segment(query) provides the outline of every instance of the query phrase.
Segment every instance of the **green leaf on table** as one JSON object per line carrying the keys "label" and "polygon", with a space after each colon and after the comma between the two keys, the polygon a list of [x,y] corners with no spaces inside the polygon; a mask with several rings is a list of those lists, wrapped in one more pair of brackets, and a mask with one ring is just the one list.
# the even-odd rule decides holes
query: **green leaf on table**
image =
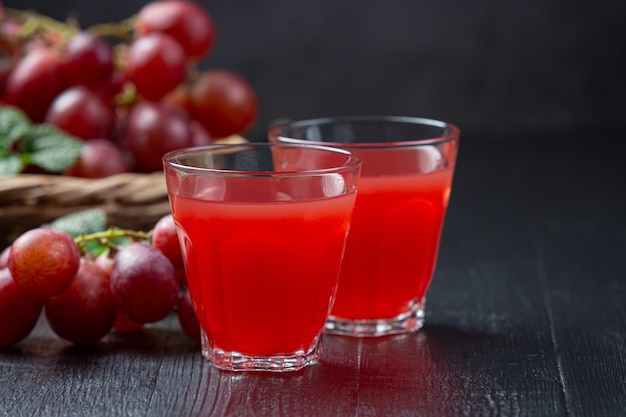
{"label": "green leaf on table", "polygon": [[23,112],[15,107],[9,106],[0,107],[0,151],[8,151],[12,149],[13,144],[29,131],[31,127],[31,122]]}
{"label": "green leaf on table", "polygon": [[76,238],[82,234],[89,234],[103,231],[107,229],[107,215],[102,209],[89,209],[59,217],[47,225],[43,226],[64,230],[72,236]]}
{"label": "green leaf on table", "polygon": [[67,134],[53,126],[44,124],[32,125],[30,129],[22,138],[20,142],[20,151],[24,154],[28,154],[30,162],[50,172],[58,173],[74,165],[79,159],[83,143],[81,140]]}

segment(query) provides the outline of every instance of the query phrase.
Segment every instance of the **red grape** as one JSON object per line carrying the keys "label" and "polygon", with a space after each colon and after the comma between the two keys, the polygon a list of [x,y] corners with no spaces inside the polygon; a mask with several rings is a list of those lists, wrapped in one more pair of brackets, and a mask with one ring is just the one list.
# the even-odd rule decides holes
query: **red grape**
{"label": "red grape", "polygon": [[36,324],[43,306],[43,301],[25,290],[14,281],[8,268],[4,268],[0,270],[0,346],[8,346],[19,342],[28,336]]}
{"label": "red grape", "polygon": [[87,178],[103,178],[112,175],[127,172],[130,170],[122,150],[116,144],[106,139],[92,139],[83,144],[80,157],[76,165],[64,171],[65,175]]}
{"label": "red grape", "polygon": [[51,328],[58,336],[77,344],[89,344],[98,342],[111,330],[115,320],[117,310],[112,297],[108,275],[92,260],[82,259],[77,275],[70,285],[60,294],[49,299],[45,305],[45,313]]}
{"label": "red grape", "polygon": [[176,271],[180,287],[182,288],[186,288],[187,284],[187,279],[186,272],[183,265],[180,267],[176,268]]}
{"label": "red grape", "polygon": [[136,169],[145,172],[161,171],[163,169],[162,158],[166,152],[190,146],[192,142],[189,119],[185,113],[178,109],[165,103],[142,102],[134,106],[128,118],[125,134],[127,145],[137,164]]}
{"label": "red grape", "polygon": [[257,98],[251,86],[245,80],[235,73],[225,70],[210,70],[202,73],[191,87],[189,106],[189,111],[193,118],[200,122],[213,137],[220,138],[233,134],[242,133],[249,128],[256,117],[258,109]]}
{"label": "red grape", "polygon": [[143,323],[139,323],[132,320],[118,310],[116,316],[113,328],[120,333],[130,333],[138,331],[142,329],[144,325]]}
{"label": "red grape", "polygon": [[116,95],[122,93],[128,81],[127,75],[122,71],[116,68],[115,68],[109,76],[97,84],[86,86],[92,91],[101,97],[112,101]]}
{"label": "red grape", "polygon": [[6,81],[4,103],[8,105],[13,105],[22,109],[33,122],[40,122],[44,119],[47,109],[55,98],[64,88],[61,67],[61,60],[58,54],[50,48],[36,47],[31,50],[20,60],[15,64]]}
{"label": "red grape", "polygon": [[8,266],[8,261],[10,250],[10,246],[7,246],[0,254],[0,269],[2,269]]}
{"label": "red grape", "polygon": [[188,112],[188,105],[190,98],[190,92],[188,83],[184,82],[164,96],[161,101],[165,102],[175,107],[182,109],[183,111]]}
{"label": "red grape", "polygon": [[175,0],[167,0],[156,2],[150,2],[139,11],[135,24],[137,34],[141,36],[155,32],[164,33],[174,38],[183,48],[186,56],[191,59],[196,59],[208,54],[214,44],[215,30],[213,22],[207,11],[200,5],[191,1]]}
{"label": "red grape", "polygon": [[[143,328],[144,324],[133,321],[117,309],[116,310],[116,315],[113,327],[116,330],[123,333],[128,333],[138,331]],[[108,276],[110,278],[114,263],[114,259],[107,250],[96,258],[95,262]]]}
{"label": "red grape", "polygon": [[23,23],[12,19],[4,19],[0,21],[0,49],[8,55],[11,56],[19,52],[19,51],[22,46],[22,40],[19,35],[23,28]]}
{"label": "red grape", "polygon": [[60,94],[52,103],[46,114],[45,122],[49,123],[58,127],[71,135],[84,139],[107,138],[111,135],[114,126],[115,118],[115,114],[113,105],[106,102],[99,96],[95,93],[83,86],[73,86]]}
{"label": "red grape", "polygon": [[110,254],[108,250],[96,257],[95,262],[109,277],[111,273],[114,261]]}
{"label": "red grape", "polygon": [[183,267],[183,260],[181,248],[176,226],[172,215],[168,214],[161,218],[154,226],[152,237],[152,244],[162,252],[172,263],[176,267]]}
{"label": "red grape", "polygon": [[38,228],[27,231],[18,237],[12,244],[8,261],[12,276],[15,282],[31,293],[42,298],[48,298],[62,292],[73,280],[78,270],[80,262],[80,252],[72,237],[66,232],[50,228]]}
{"label": "red grape", "polygon": [[191,140],[191,146],[205,146],[211,144],[213,141],[213,139],[209,133],[204,127],[204,126],[195,120],[190,120]]}
{"label": "red grape", "polygon": [[88,32],[81,32],[71,38],[62,54],[64,75],[71,84],[91,86],[96,85],[104,81],[110,77],[114,69],[113,60],[113,53],[112,46],[104,39]]}
{"label": "red grape", "polygon": [[[168,94],[161,101],[180,109],[187,114],[189,114],[189,107],[190,93],[189,86],[184,83]],[[190,120],[191,138],[191,146],[205,146],[210,144],[213,142],[213,138],[204,126],[196,120],[192,119]]]}
{"label": "red grape", "polygon": [[113,298],[120,311],[126,315],[132,320],[141,323],[155,322],[165,318],[173,309],[178,299],[178,278],[174,266],[157,248],[141,243],[132,243],[121,248],[115,257],[110,279]]}
{"label": "red grape", "polygon": [[201,343],[200,330],[200,326],[199,321],[194,310],[190,295],[188,291],[186,291],[179,301],[177,313],[177,317],[181,327],[185,334],[198,343]]}
{"label": "red grape", "polygon": [[153,33],[139,38],[133,42],[128,51],[126,58],[126,74],[129,80],[134,83],[138,93],[147,100],[157,101],[174,89],[186,78],[186,59],[182,47],[171,37],[165,34]]}
{"label": "red grape", "polygon": [[14,63],[13,59],[4,55],[0,55],[0,96],[4,94],[5,89],[7,80],[10,73],[13,67]]}

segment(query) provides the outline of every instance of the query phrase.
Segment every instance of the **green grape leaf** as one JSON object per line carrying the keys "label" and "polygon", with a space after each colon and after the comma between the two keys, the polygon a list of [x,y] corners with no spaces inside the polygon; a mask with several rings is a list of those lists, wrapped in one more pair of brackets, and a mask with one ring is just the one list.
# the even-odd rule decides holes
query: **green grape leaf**
{"label": "green grape leaf", "polygon": [[82,234],[89,234],[103,231],[107,229],[107,222],[108,222],[106,213],[100,209],[88,209],[57,218],[50,223],[43,225],[44,226],[64,230],[72,236],[76,238]]}
{"label": "green grape leaf", "polygon": [[[109,240],[111,243],[117,246],[124,246],[138,240],[132,238],[128,236],[120,236],[122,237],[117,237]],[[144,241],[144,243],[149,243],[146,241]]]}
{"label": "green grape leaf", "polygon": [[80,139],[73,137],[50,125],[42,124],[38,125],[33,125],[29,131],[25,134],[20,142],[20,151],[24,154],[28,154],[30,162],[49,172],[58,173],[72,166],[77,162],[80,155],[83,143]]}
{"label": "green grape leaf", "polygon": [[104,253],[109,249],[107,245],[104,244],[94,240],[95,241],[90,241],[85,243],[84,248],[85,253],[89,253],[95,257],[97,257]]}
{"label": "green grape leaf", "polygon": [[0,158],[0,175],[11,175],[18,174],[22,171],[23,167],[23,162],[21,156],[18,154],[9,154]]}
{"label": "green grape leaf", "polygon": [[10,151],[14,143],[29,131],[31,127],[31,123],[25,114],[17,108],[10,106],[0,107],[0,154]]}

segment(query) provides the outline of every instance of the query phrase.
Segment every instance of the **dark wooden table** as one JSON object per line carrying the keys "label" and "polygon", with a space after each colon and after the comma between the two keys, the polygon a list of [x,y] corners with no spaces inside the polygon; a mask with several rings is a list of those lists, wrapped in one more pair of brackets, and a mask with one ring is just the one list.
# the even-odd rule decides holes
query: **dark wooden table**
{"label": "dark wooden table", "polygon": [[238,374],[216,371],[201,357],[198,347],[183,336],[174,317],[132,336],[112,334],[96,347],[78,348],[54,336],[43,319],[30,337],[13,348],[0,351],[0,416],[14,416],[404,416],[626,416],[626,171],[624,134],[604,134],[524,138],[511,142],[464,137],[449,213],[444,231],[438,271],[429,293],[426,327],[419,333],[400,337],[362,340],[327,336],[323,342],[323,362],[301,372],[285,374]]}

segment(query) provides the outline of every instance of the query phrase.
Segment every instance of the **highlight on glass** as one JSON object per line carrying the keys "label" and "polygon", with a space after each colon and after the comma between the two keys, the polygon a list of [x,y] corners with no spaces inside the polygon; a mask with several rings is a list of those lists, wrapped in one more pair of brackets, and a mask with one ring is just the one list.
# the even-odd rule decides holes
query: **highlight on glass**
{"label": "highlight on glass", "polygon": [[166,181],[173,216],[177,226],[183,252],[188,284],[193,305],[202,327],[202,354],[218,368],[233,371],[286,371],[297,370],[320,360],[320,340],[334,297],[354,205],[361,164],[361,158],[343,150],[327,147],[261,143],[214,145],[171,152],[164,157]]}
{"label": "highlight on glass", "polygon": [[435,271],[444,220],[450,196],[461,131],[452,124],[424,118],[395,116],[348,116],[288,122],[272,128],[268,133],[270,143],[313,144],[337,147],[360,155],[364,160],[352,225],[341,271],[336,299],[326,326],[326,332],[354,336],[379,336],[412,332],[423,327],[426,296]]}

